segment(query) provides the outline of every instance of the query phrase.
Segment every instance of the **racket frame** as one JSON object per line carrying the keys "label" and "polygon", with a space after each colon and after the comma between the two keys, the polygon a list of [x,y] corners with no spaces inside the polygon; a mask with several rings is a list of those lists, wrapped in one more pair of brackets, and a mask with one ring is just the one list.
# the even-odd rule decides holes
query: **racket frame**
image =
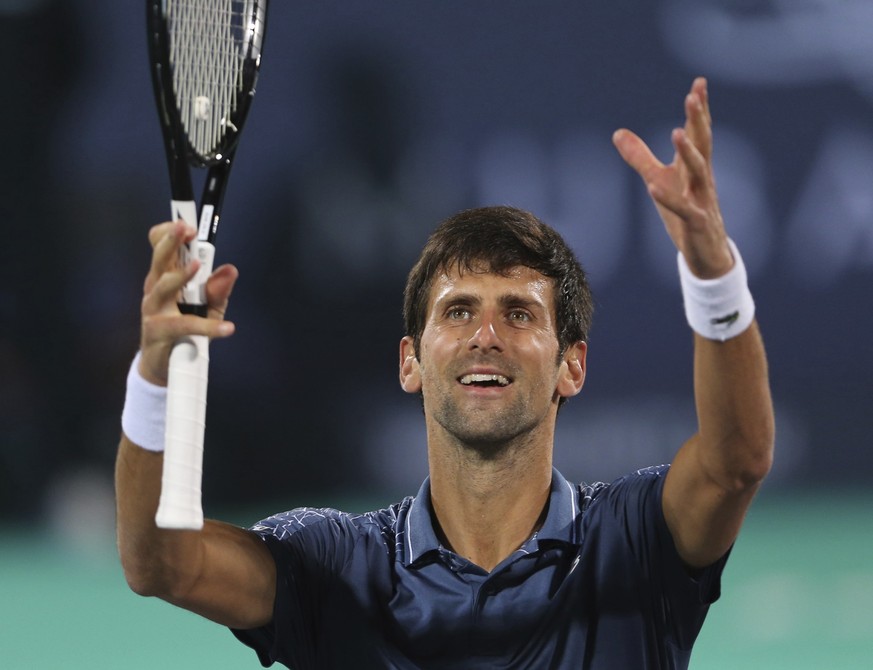
{"label": "racket frame", "polygon": [[[184,267],[193,258],[199,259],[200,267],[195,276],[181,291],[179,310],[206,318],[208,309],[205,287],[213,267],[216,238],[226,186],[240,136],[254,97],[266,27],[267,0],[248,0],[244,2],[245,37],[235,105],[228,118],[221,120],[224,132],[215,146],[207,153],[198,152],[188,138],[176,98],[171,57],[169,7],[172,0],[146,0],[148,41],[152,84],[164,143],[171,189],[172,220],[182,219],[198,231],[193,241],[180,249],[180,264]],[[203,524],[201,485],[209,358],[207,337],[194,335],[181,338],[171,351],[168,375],[167,421],[161,496],[156,518],[157,525],[164,528],[199,529]],[[191,169],[206,169],[199,215],[191,176]]]}

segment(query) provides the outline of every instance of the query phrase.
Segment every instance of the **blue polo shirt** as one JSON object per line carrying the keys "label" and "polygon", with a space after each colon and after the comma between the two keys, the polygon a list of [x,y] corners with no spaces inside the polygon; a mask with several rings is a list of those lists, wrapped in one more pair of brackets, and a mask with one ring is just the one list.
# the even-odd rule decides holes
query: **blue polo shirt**
{"label": "blue polo shirt", "polygon": [[255,650],[264,667],[278,661],[295,670],[368,668],[415,669],[489,669],[510,668],[614,670],[685,668],[710,603],[718,599],[721,573],[727,557],[691,577],[678,556],[662,513],[661,496],[668,465],[635,472],[610,484],[571,484],[555,469],[543,528],[489,573],[441,546],[434,529],[428,479],[416,495],[385,509],[364,514],[349,514],[330,509],[301,508],[273,516],[252,527],[268,545],[277,566],[277,589],[273,621],[264,628],[232,632]]}

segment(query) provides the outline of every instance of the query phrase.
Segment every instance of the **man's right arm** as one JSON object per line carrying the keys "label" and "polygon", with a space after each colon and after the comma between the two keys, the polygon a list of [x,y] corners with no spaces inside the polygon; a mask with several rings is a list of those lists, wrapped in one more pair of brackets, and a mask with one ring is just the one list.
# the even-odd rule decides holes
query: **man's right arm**
{"label": "man's right arm", "polygon": [[276,579],[273,558],[263,541],[251,531],[209,519],[200,531],[158,529],[154,520],[159,498],[163,459],[161,454],[148,451],[133,444],[126,436],[122,436],[116,463],[117,531],[118,548],[126,579],[132,590],[143,596],[155,596],[227,626],[244,629],[261,626],[271,621]]}
{"label": "man's right arm", "polygon": [[[228,626],[245,629],[263,625],[271,621],[277,573],[272,556],[263,541],[252,532],[224,523],[208,520],[200,531],[160,529],[154,521],[160,495],[163,455],[135,445],[126,435],[122,435],[116,463],[117,535],[119,552],[126,579],[132,590],[142,595],[155,596]],[[194,234],[178,222],[158,225],[149,234],[153,249],[152,266],[145,283],[142,311],[143,325],[139,370],[141,377],[154,384],[165,385],[168,357],[173,342],[182,334],[203,334],[212,337],[227,336],[234,331],[222,319],[237,273],[233,266],[223,266],[214,272],[206,288],[211,315],[208,319],[180,314],[176,305],[178,291],[196,270],[196,262],[187,268],[176,267],[177,249]]]}

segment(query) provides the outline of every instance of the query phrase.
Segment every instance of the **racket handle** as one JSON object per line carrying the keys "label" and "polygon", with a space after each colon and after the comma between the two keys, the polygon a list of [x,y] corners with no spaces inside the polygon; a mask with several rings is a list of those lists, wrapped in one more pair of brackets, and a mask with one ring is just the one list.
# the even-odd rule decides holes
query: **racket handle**
{"label": "racket handle", "polygon": [[156,525],[161,528],[199,530],[203,525],[203,518],[201,489],[209,357],[207,336],[191,335],[183,338],[176,343],[170,355],[168,379],[167,414],[161,495],[156,517]]}

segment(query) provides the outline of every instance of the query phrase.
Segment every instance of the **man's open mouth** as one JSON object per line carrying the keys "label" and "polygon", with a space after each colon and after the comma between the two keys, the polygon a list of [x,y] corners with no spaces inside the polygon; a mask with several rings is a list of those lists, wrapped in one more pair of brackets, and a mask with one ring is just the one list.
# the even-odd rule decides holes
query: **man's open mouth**
{"label": "man's open mouth", "polygon": [[478,374],[468,374],[459,378],[460,384],[467,386],[492,387],[492,386],[503,387],[508,386],[512,381],[505,376],[498,374]]}

